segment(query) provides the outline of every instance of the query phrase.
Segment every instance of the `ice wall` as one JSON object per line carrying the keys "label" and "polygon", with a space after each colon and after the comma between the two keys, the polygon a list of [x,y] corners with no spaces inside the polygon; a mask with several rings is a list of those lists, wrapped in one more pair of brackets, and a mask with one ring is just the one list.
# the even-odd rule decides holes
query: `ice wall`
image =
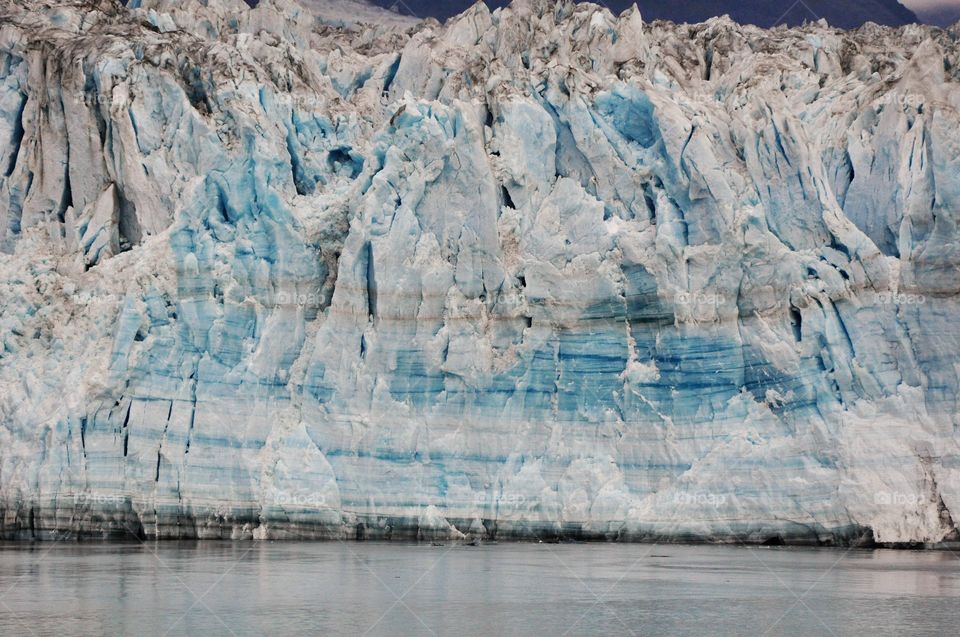
{"label": "ice wall", "polygon": [[335,26],[284,0],[267,0],[250,11],[241,0],[108,2],[2,0],[0,17],[0,530],[6,537],[81,535],[184,537],[566,537],[641,540],[934,543],[958,539],[952,512],[960,510],[958,375],[960,371],[960,133],[957,32],[916,26],[839,31],[822,24],[766,31],[718,19],[699,25],[645,24],[635,9],[616,17],[596,5],[522,0],[492,14],[481,4],[447,24]]}

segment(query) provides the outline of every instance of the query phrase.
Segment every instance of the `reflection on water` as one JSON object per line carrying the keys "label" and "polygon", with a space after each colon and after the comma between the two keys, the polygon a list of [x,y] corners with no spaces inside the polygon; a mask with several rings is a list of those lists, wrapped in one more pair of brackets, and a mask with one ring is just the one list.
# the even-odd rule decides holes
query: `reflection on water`
{"label": "reflection on water", "polygon": [[306,634],[431,635],[768,635],[956,635],[960,609],[960,560],[954,553],[618,544],[441,546],[363,543],[250,543],[62,544],[0,544],[0,635],[281,635]]}

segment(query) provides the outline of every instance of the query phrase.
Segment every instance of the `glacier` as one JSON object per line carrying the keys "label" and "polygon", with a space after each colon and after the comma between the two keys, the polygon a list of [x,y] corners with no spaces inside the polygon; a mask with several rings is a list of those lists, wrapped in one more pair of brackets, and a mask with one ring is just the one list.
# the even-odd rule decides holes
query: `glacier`
{"label": "glacier", "polygon": [[0,537],[283,538],[551,539],[948,546],[959,540],[960,492],[960,27],[833,28],[823,22],[765,30],[719,18],[694,26],[644,21],[635,7],[617,16],[596,4],[522,0],[492,12],[481,3],[447,22],[363,22],[280,0],[264,0],[251,10],[240,0],[1,0],[0,13]]}

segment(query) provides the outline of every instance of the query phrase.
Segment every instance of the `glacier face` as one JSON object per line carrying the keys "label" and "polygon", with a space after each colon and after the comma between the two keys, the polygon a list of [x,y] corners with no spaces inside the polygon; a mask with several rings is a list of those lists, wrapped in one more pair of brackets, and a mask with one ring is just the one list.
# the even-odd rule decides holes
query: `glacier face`
{"label": "glacier face", "polygon": [[480,4],[447,24],[332,26],[286,0],[266,0],[250,11],[241,0],[22,1],[2,0],[0,18],[0,531],[5,537],[132,534],[151,537],[557,537],[740,541],[931,543],[955,540],[960,498],[958,379],[960,372],[960,109],[958,32],[916,26],[839,31],[822,24],[766,31],[718,19],[699,25],[645,24],[635,9],[616,17],[594,5],[522,0],[493,13]]}

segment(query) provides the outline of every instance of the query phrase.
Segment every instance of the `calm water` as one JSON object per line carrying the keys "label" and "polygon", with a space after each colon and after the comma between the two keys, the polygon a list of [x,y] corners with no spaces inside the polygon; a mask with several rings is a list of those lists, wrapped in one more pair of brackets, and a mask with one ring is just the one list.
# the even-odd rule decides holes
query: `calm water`
{"label": "calm water", "polygon": [[923,635],[957,635],[960,618],[960,560],[954,553],[688,546],[503,544],[474,547],[361,543],[237,543],[85,545],[64,544],[0,544],[0,635],[283,635],[306,634],[407,635],[709,635]]}

